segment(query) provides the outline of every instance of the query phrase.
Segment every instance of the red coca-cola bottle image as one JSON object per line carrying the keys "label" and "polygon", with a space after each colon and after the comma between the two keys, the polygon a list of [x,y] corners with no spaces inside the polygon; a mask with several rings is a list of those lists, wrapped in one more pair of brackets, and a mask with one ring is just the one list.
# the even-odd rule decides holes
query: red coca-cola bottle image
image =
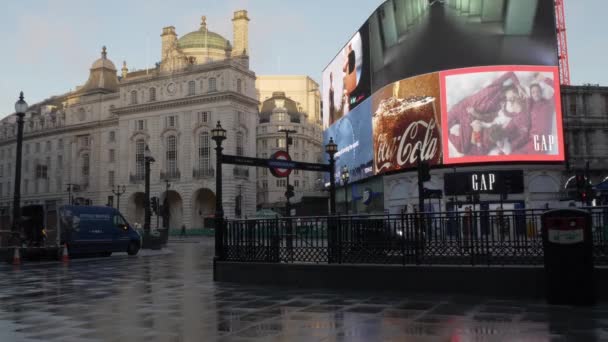
{"label": "red coca-cola bottle image", "polygon": [[429,96],[420,96],[403,99],[392,96],[381,101],[372,118],[374,145],[374,173],[378,174],[390,171],[417,167],[418,151],[420,149],[422,161],[427,161],[432,165],[439,164],[441,160],[440,128],[436,108],[436,98]]}

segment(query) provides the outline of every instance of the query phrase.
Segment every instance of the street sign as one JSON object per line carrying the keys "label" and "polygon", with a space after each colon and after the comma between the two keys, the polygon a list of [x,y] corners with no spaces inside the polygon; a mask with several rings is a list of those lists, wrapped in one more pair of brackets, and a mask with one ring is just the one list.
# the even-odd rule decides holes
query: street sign
{"label": "street sign", "polygon": [[262,167],[274,168],[289,169],[294,169],[311,171],[322,172],[329,172],[330,168],[328,164],[323,164],[300,162],[288,160],[266,159],[250,157],[228,155],[222,154],[222,163],[247,166]]}
{"label": "street sign", "polygon": [[286,151],[278,151],[273,154],[271,158],[268,162],[268,166],[271,172],[275,177],[280,178],[289,176],[293,167],[293,163],[291,163],[291,158]]}

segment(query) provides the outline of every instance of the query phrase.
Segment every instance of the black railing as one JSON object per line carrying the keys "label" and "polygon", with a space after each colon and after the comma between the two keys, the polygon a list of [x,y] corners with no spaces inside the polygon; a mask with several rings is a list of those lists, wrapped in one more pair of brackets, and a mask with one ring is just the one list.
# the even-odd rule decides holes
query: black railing
{"label": "black railing", "polygon": [[[445,212],[447,213],[353,216],[283,218],[257,220],[225,220],[223,239],[223,260],[256,262],[349,263],[399,264],[406,265],[424,264],[445,265],[543,265],[543,247],[541,233],[541,210],[506,210],[502,211],[481,211],[466,213]],[[608,208],[593,208],[592,212],[595,264],[608,265]]]}
{"label": "black railing", "polygon": [[213,168],[203,168],[199,169],[193,169],[193,178],[196,179],[211,178],[215,177],[215,172]]}
{"label": "black railing", "polygon": [[245,167],[234,167],[233,171],[233,175],[236,177],[243,178],[248,178],[249,176],[249,169]]}
{"label": "black railing", "polygon": [[130,174],[129,177],[129,181],[131,184],[135,184],[143,182],[144,180],[145,175],[143,173],[141,174]]}
{"label": "black railing", "polygon": [[160,173],[160,179],[163,180],[176,180],[181,178],[181,174],[179,170],[179,169],[170,171],[166,172],[162,171]]}

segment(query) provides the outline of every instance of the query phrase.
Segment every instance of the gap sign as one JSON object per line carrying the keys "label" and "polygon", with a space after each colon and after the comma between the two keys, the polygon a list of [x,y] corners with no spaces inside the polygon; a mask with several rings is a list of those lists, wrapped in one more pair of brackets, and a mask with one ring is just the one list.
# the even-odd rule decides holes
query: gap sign
{"label": "gap sign", "polygon": [[515,170],[513,171],[494,171],[474,172],[448,173],[444,174],[444,190],[446,195],[465,195],[479,193],[504,194],[510,194],[523,193],[524,188],[523,175],[523,170]]}

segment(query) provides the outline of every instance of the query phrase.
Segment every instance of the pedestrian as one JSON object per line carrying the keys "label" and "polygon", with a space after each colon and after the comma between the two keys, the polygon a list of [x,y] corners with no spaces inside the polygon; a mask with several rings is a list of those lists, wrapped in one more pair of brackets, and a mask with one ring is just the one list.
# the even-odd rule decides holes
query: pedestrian
{"label": "pedestrian", "polygon": [[181,230],[180,236],[185,237],[186,235],[186,229],[185,225],[182,225]]}

